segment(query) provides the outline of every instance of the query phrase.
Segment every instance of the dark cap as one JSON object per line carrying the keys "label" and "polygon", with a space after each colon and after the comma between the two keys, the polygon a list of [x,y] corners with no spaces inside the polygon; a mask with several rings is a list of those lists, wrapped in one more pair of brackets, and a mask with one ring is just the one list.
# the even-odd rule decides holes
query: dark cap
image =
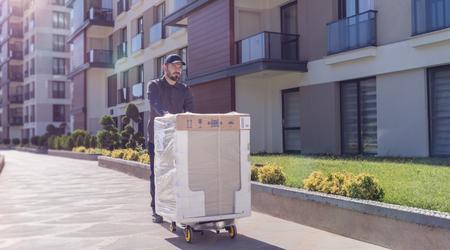
{"label": "dark cap", "polygon": [[164,62],[164,64],[175,63],[180,63],[184,65],[185,65],[185,63],[182,59],[178,54],[172,54],[167,56]]}

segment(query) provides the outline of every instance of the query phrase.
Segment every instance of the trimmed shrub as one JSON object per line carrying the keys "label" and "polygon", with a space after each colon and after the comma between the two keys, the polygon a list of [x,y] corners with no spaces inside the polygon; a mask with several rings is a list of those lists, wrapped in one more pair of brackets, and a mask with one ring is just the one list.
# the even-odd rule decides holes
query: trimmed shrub
{"label": "trimmed shrub", "polygon": [[141,163],[146,164],[150,164],[150,158],[148,154],[146,153],[142,154],[139,157],[138,161]]}
{"label": "trimmed shrub", "polygon": [[259,174],[259,168],[253,165],[251,168],[251,180],[254,181],[258,181],[259,179],[258,172]]}
{"label": "trimmed shrub", "polygon": [[113,150],[111,153],[111,157],[114,158],[123,158],[124,152],[124,150],[122,149],[115,149],[117,150]]}
{"label": "trimmed shrub", "polygon": [[[76,138],[75,142],[75,146],[78,147],[84,146],[84,136],[82,135],[78,135]],[[72,136],[71,138],[73,138]]]}
{"label": "trimmed shrub", "polygon": [[139,157],[139,153],[136,151],[132,149],[126,149],[125,148],[124,153],[122,158],[125,160],[134,161],[138,161]]}
{"label": "trimmed shrub", "polygon": [[380,201],[384,198],[384,191],[379,184],[378,180],[373,176],[366,174],[360,174],[355,176],[354,180],[348,185],[347,190],[348,196],[353,198],[373,200]]}
{"label": "trimmed shrub", "polygon": [[279,166],[271,165],[270,164],[262,167],[258,170],[259,181],[266,184],[271,184],[282,185],[285,183],[286,179],[285,175],[282,170]]}
{"label": "trimmed shrub", "polygon": [[29,138],[22,138],[21,143],[23,145],[28,145],[30,141]]}
{"label": "trimmed shrub", "polygon": [[325,193],[345,196],[353,198],[382,201],[385,193],[374,176],[362,173],[356,176],[350,173],[334,173],[326,175],[319,171],[314,171],[308,178],[303,181],[305,189],[312,191],[322,192]]}
{"label": "trimmed shrub", "polygon": [[14,138],[12,141],[13,145],[17,145],[16,146],[20,144],[20,139],[18,138]]}
{"label": "trimmed shrub", "polygon": [[9,138],[4,138],[3,140],[3,144],[8,145],[12,142],[11,141]]}
{"label": "trimmed shrub", "polygon": [[72,150],[73,152],[84,153],[88,150],[83,146],[79,146],[81,147],[74,147]]}
{"label": "trimmed shrub", "polygon": [[83,146],[85,146],[87,148],[94,148],[96,147],[91,147],[90,144],[91,140],[91,136],[89,134],[85,136],[84,139]]}
{"label": "trimmed shrub", "polygon": [[97,146],[97,140],[96,136],[91,136],[90,139],[90,147],[92,148],[96,148]]}
{"label": "trimmed shrub", "polygon": [[31,144],[35,146],[39,146],[39,141],[40,137],[38,136],[33,136],[31,139]]}

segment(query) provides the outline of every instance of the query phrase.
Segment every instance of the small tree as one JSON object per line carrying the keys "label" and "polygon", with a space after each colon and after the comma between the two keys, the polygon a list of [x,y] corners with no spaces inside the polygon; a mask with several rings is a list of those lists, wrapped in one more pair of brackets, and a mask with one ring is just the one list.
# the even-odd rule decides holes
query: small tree
{"label": "small tree", "polygon": [[84,138],[83,146],[87,148],[90,148],[91,137],[88,133]]}
{"label": "small tree", "polygon": [[67,140],[66,147],[67,150],[72,150],[74,147],[74,142],[71,136],[67,136]]}
{"label": "small tree", "polygon": [[121,141],[122,147],[129,148],[136,148],[139,144],[143,144],[144,143],[143,136],[142,139],[140,134],[135,132],[135,128],[134,130],[135,125],[141,121],[141,116],[140,118],[138,107],[131,103],[127,105],[126,111],[126,115],[122,120],[123,124],[126,124],[123,131],[121,133]]}
{"label": "small tree", "polygon": [[31,144],[35,146],[38,146],[39,142],[39,136],[33,136],[31,139]]}
{"label": "small tree", "polygon": [[97,141],[100,147],[106,149],[111,150],[115,149],[118,145],[119,139],[119,134],[114,122],[114,121],[111,116],[107,115],[104,115],[100,121],[101,126],[102,124],[103,129],[97,132]]}
{"label": "small tree", "polygon": [[[88,135],[87,131],[79,129],[74,130],[71,134],[72,138],[73,139],[75,143],[80,135],[81,136],[83,137],[83,141],[84,141],[84,137]],[[84,146],[82,145],[76,145],[79,146]]]}
{"label": "small tree", "polygon": [[78,147],[83,146],[84,144],[84,136],[82,135],[78,135],[76,138],[75,142],[75,146]]}
{"label": "small tree", "polygon": [[97,146],[97,137],[95,136],[91,136],[90,141],[90,148],[96,148]]}

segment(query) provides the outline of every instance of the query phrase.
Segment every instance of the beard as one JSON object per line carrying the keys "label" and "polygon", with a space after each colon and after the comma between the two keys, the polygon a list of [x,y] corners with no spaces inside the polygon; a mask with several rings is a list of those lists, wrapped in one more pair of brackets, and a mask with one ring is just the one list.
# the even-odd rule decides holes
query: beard
{"label": "beard", "polygon": [[176,73],[174,74],[170,74],[168,75],[169,79],[173,80],[174,81],[178,81],[180,78],[181,74]]}

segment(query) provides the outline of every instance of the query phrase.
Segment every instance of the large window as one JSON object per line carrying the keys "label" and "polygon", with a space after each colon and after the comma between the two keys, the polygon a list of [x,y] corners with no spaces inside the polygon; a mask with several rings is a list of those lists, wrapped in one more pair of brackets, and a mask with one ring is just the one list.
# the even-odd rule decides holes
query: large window
{"label": "large window", "polygon": [[291,34],[297,34],[298,30],[297,25],[298,25],[297,16],[298,11],[297,8],[297,3],[296,1],[281,7],[281,31],[282,33]]}
{"label": "large window", "polygon": [[374,9],[374,4],[373,0],[340,0],[339,5],[340,6],[339,11],[340,18],[344,18],[354,16]]}
{"label": "large window", "polygon": [[435,156],[450,156],[450,66],[446,66],[442,67],[434,68],[428,71],[429,87],[429,97],[430,141],[430,155]]}
{"label": "large window", "polygon": [[355,80],[341,83],[341,132],[342,154],[377,154],[377,120],[376,97],[376,81],[374,77],[369,79]]}
{"label": "large window", "polygon": [[156,6],[154,19],[154,23],[158,23],[163,21],[164,17],[165,17],[166,9],[165,3],[159,4],[161,5]]}
{"label": "large window", "polygon": [[66,61],[66,59],[64,58],[53,58],[53,74],[58,75],[65,75]]}
{"label": "large window", "polygon": [[53,11],[53,28],[66,29],[70,28],[69,27],[69,18],[67,13],[63,12]]}
{"label": "large window", "polygon": [[63,35],[53,35],[53,51],[64,52],[65,50],[65,36]]}
{"label": "large window", "polygon": [[107,94],[108,98],[108,107],[116,106],[117,104],[117,90],[118,92],[117,85],[117,75],[114,75],[109,77],[108,78]]}
{"label": "large window", "polygon": [[56,122],[64,122],[65,120],[65,105],[53,105],[53,121]]}
{"label": "large window", "polygon": [[61,81],[53,81],[52,83],[51,81],[52,89],[52,98],[65,98],[65,82]]}

